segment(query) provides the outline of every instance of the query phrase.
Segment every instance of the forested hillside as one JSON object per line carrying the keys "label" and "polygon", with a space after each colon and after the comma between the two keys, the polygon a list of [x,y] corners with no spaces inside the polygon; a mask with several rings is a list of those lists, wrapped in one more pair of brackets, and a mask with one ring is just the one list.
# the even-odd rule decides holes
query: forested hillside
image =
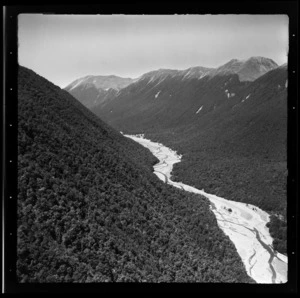
{"label": "forested hillside", "polygon": [[232,242],[220,229],[206,199],[200,196],[189,194],[165,184],[152,174],[152,166],[158,161],[148,151],[133,141],[124,137],[104,123],[69,94],[28,69],[19,66],[18,91],[18,194],[17,275],[20,282],[203,282],[253,283],[252,279],[248,276]]}
{"label": "forested hillside", "polygon": [[[274,247],[282,253],[286,253],[286,226],[285,219],[286,213],[287,143],[287,72],[286,65],[269,71],[252,82],[246,81],[241,82],[237,74],[216,75],[212,78],[204,77],[200,79],[192,78],[188,80],[184,80],[180,77],[167,76],[164,80],[150,81],[142,80],[133,84],[122,90],[119,95],[104,106],[99,106],[92,110],[114,127],[129,134],[143,133],[152,140],[161,142],[182,154],[183,158],[181,163],[175,164],[174,171],[175,179],[217,195],[233,200],[251,203],[275,215],[279,214],[283,216],[284,221],[279,220],[280,232],[276,233],[274,228],[270,229],[275,238]],[[278,226],[278,221],[271,220],[271,227]]]}

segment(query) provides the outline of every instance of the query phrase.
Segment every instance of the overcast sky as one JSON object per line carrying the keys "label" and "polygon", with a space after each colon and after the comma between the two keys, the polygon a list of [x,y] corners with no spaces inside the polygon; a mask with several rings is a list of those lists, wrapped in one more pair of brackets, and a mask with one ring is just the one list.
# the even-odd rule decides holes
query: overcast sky
{"label": "overcast sky", "polygon": [[270,58],[280,65],[287,62],[288,42],[288,17],[283,15],[177,15],[161,16],[139,15],[135,16],[123,15],[59,15],[23,14],[19,17],[18,41],[19,45],[19,64],[28,67],[60,87],[64,87],[72,81],[86,75],[113,75],[135,78],[146,72],[161,68],[184,69],[195,66],[217,67],[234,58],[243,59],[253,56],[262,56]]}

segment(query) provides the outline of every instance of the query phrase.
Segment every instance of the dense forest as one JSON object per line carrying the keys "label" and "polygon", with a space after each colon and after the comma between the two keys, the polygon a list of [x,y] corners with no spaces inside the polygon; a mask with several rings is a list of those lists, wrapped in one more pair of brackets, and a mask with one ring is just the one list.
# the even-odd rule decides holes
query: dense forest
{"label": "dense forest", "polygon": [[254,282],[246,273],[244,266],[232,242],[219,228],[206,198],[185,192],[165,184],[152,174],[152,167],[157,161],[149,151],[112,129],[66,92],[28,69],[19,66],[18,89],[18,194],[17,275],[20,282],[36,282],[40,283],[61,282],[209,282],[248,283]]}
{"label": "dense forest", "polygon": [[[167,145],[183,154],[182,162],[174,165],[174,179],[186,183],[228,199],[254,204],[272,215],[270,223],[270,233],[274,239],[273,247],[282,253],[286,254],[286,236],[276,231],[279,224],[284,229],[286,224],[287,186],[287,93],[285,86],[286,81],[286,68],[280,68],[270,72],[258,79],[247,87],[241,96],[232,104],[233,108],[230,112],[225,112],[226,107],[217,111],[212,115],[205,115],[200,123],[205,126],[205,130],[199,132],[195,129],[188,128],[181,131],[170,129],[164,132],[148,134],[151,139],[162,141]],[[247,94],[252,97],[245,100]]]}
{"label": "dense forest", "polygon": [[[162,82],[151,82],[143,81],[133,84],[122,90],[121,94],[114,100],[109,101],[105,106],[100,106],[92,110],[114,127],[129,134],[142,133],[151,140],[160,142],[183,155],[182,161],[174,165],[173,175],[174,179],[226,198],[232,200],[253,204],[274,215],[280,215],[280,225],[284,227],[286,222],[287,147],[287,67],[283,66],[270,71],[252,82],[240,82],[237,75],[217,76],[211,79],[205,77],[201,80],[193,79],[183,81],[179,78],[168,77]],[[276,238],[277,233],[272,233],[275,238],[273,245],[282,253],[286,253],[286,238]],[[159,97],[155,99],[155,95],[160,91]],[[272,220],[270,227],[276,222]]]}
{"label": "dense forest", "polygon": [[287,225],[285,220],[281,220],[276,216],[271,214],[270,221],[267,225],[269,229],[271,235],[274,239],[273,244],[274,249],[285,254],[287,249],[286,245],[287,239]]}

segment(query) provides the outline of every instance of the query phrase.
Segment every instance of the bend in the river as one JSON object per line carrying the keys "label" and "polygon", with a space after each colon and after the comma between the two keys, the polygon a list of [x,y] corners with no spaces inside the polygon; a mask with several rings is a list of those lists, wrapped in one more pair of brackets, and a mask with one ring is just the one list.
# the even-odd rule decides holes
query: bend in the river
{"label": "bend in the river", "polygon": [[187,191],[202,195],[208,198],[211,203],[211,210],[215,215],[219,226],[234,244],[245,266],[247,273],[258,283],[283,283],[287,281],[287,257],[273,250],[272,245],[273,240],[266,225],[269,220],[269,214],[257,207],[252,205],[228,200],[205,192],[180,182],[175,182],[171,180],[171,173],[174,164],[181,161],[181,157],[174,151],[158,143],[146,139],[141,136],[137,136],[125,135],[147,148],[158,158],[160,162],[154,166],[154,173],[164,182]]}

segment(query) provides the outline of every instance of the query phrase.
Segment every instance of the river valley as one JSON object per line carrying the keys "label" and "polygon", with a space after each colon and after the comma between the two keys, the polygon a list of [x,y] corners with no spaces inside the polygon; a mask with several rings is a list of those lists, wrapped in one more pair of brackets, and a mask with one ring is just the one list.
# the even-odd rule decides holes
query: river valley
{"label": "river valley", "polygon": [[215,215],[219,226],[234,244],[245,266],[247,273],[258,283],[266,284],[277,283],[285,283],[287,280],[287,266],[288,260],[286,256],[273,250],[272,243],[273,240],[266,225],[269,220],[269,214],[254,205],[231,201],[206,192],[180,182],[175,182],[171,180],[171,173],[174,164],[181,162],[181,156],[174,151],[162,144],[145,139],[142,135],[135,136],[131,135],[125,135],[147,148],[161,161],[154,166],[154,172],[162,181],[180,189],[202,195],[209,198],[211,210]]}

